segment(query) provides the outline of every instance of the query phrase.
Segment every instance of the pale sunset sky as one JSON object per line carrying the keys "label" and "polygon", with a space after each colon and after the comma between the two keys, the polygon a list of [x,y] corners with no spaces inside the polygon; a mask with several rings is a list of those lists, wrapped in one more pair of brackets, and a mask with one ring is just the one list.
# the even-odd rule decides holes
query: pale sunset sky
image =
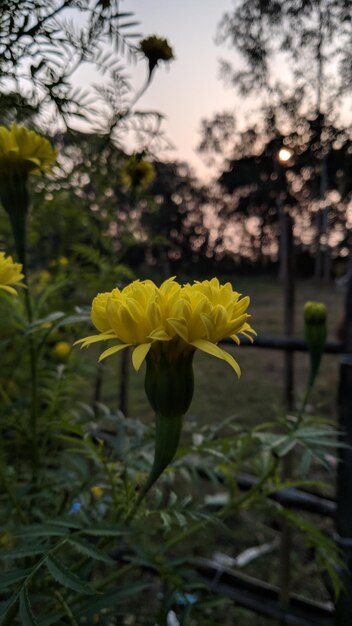
{"label": "pale sunset sky", "polygon": [[[219,76],[219,57],[235,61],[235,52],[223,45],[217,46],[214,41],[218,24],[224,13],[232,8],[234,0],[121,0],[121,11],[134,11],[136,19],[141,23],[137,30],[144,36],[155,34],[167,38],[174,51],[175,60],[167,66],[161,63],[157,70],[150,86],[139,103],[139,108],[157,110],[166,117],[162,128],[175,148],[166,155],[168,159],[183,159],[189,162],[198,176],[206,181],[212,173],[195,150],[200,138],[200,123],[202,118],[209,118],[215,113],[234,109],[238,100],[234,90],[225,86]],[[138,69],[126,67],[134,78],[133,85],[142,84],[145,77],[145,70],[141,62]]]}

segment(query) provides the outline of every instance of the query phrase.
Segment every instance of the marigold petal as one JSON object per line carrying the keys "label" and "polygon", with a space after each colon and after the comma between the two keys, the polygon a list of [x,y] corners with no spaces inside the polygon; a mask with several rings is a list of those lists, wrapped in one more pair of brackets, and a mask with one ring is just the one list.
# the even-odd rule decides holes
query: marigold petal
{"label": "marigold petal", "polygon": [[180,319],[172,318],[168,318],[168,322],[170,325],[181,338],[187,343],[188,343],[188,333],[187,331],[188,329],[186,320],[184,318]]}
{"label": "marigold petal", "polygon": [[136,372],[138,372],[150,349],[152,344],[150,343],[143,343],[145,344],[141,344],[134,349],[132,355],[132,363],[134,368]]}
{"label": "marigold petal", "polygon": [[200,339],[192,342],[191,346],[192,345],[200,350],[218,358],[224,360],[233,368],[239,378],[241,375],[241,371],[239,366],[235,359],[228,353],[215,344],[212,343],[205,340]]}
{"label": "marigold petal", "polygon": [[99,357],[99,362],[115,353],[116,353],[126,348],[131,346],[131,344],[120,344],[111,347],[104,351]]}
{"label": "marigold petal", "polygon": [[171,338],[164,329],[160,328],[158,328],[154,330],[149,334],[149,338],[159,341],[169,341],[172,339]]}
{"label": "marigold petal", "polygon": [[85,347],[93,343],[110,339],[114,338],[117,336],[115,334],[111,332],[112,333],[102,333],[98,335],[94,335],[83,338],[78,340],[74,342],[74,346],[79,344],[83,344],[82,345],[81,347]]}
{"label": "marigold petal", "polygon": [[17,293],[15,289],[9,286],[5,285],[0,285],[0,289],[1,289],[12,295],[17,295]]}

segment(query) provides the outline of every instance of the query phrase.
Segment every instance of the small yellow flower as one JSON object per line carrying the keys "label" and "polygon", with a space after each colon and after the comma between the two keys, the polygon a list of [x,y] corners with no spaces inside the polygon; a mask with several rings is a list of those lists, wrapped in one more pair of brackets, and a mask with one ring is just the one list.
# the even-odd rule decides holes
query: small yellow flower
{"label": "small yellow flower", "polygon": [[43,284],[43,285],[47,284],[50,280],[51,279],[51,275],[49,271],[47,270],[42,270],[39,274],[39,282]]}
{"label": "small yellow flower", "polygon": [[21,174],[27,174],[30,172],[34,174],[39,174],[50,169],[56,159],[57,152],[51,145],[49,141],[34,131],[22,127],[18,127],[14,122],[9,129],[0,125],[0,176],[7,176],[12,173]]}
{"label": "small yellow flower", "polygon": [[0,252],[0,289],[4,290],[13,295],[17,295],[16,290],[10,285],[14,285],[17,287],[23,287],[26,286],[20,282],[24,279],[24,275],[22,272],[22,264],[16,263],[13,260],[11,256],[5,257],[5,252]]}
{"label": "small yellow flower", "polygon": [[121,169],[120,173],[120,177],[122,184],[131,189],[146,189],[155,178],[155,170],[153,165],[149,162],[141,158],[137,155],[133,155],[127,160]]}
{"label": "small yellow flower", "polygon": [[120,343],[111,347],[100,354],[100,360],[133,345],[132,362],[137,372],[148,354],[156,361],[163,357],[170,363],[178,361],[179,357],[191,354],[197,349],[226,361],[240,375],[239,365],[231,355],[216,344],[228,335],[238,344],[240,334],[249,337],[255,333],[247,321],[249,316],[246,312],[249,304],[249,297],[241,298],[240,294],[234,291],[230,283],[221,286],[218,279],[190,284],[180,285],[172,278],[164,282],[159,288],[150,280],[133,282],[122,290],[116,289],[108,293],[98,294],[92,304],[92,321],[101,334],[88,337],[77,342],[87,346],[98,341],[116,340]]}
{"label": "small yellow flower", "polygon": [[60,256],[57,261],[57,264],[62,267],[66,267],[69,263],[69,261],[67,257],[65,256]]}
{"label": "small yellow flower", "polygon": [[15,545],[15,539],[10,533],[6,532],[1,532],[0,535],[0,546],[2,547],[9,548],[13,548]]}
{"label": "small yellow flower", "polygon": [[71,346],[68,342],[62,341],[56,343],[52,350],[52,355],[58,359],[63,360],[67,359],[70,354],[71,350]]}
{"label": "small yellow flower", "polygon": [[97,485],[90,487],[90,491],[92,495],[95,499],[99,499],[103,496],[104,492],[104,490],[101,486]]}

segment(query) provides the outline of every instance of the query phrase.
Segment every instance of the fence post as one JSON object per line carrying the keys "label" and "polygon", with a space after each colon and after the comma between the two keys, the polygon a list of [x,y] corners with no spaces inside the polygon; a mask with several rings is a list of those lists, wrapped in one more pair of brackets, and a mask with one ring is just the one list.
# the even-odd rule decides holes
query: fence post
{"label": "fence post", "polygon": [[[293,335],[294,331],[294,315],[295,301],[294,278],[294,255],[293,232],[293,220],[287,211],[282,213],[282,235],[284,255],[283,260],[284,298],[284,333],[285,337],[289,337]],[[291,560],[292,532],[287,522],[283,521],[281,527],[281,534],[279,560],[280,598],[281,605],[287,609],[289,603],[291,582],[290,578]],[[285,350],[284,355],[284,405],[286,413],[290,413],[294,407],[294,355],[293,351]],[[290,454],[284,458],[282,477],[284,479],[289,479],[292,472],[292,457]]]}
{"label": "fence post", "polygon": [[349,447],[338,449],[339,461],[337,475],[337,502],[336,525],[336,538],[339,546],[342,559],[347,569],[341,573],[343,586],[336,608],[336,626],[347,626],[352,625],[352,272],[350,271],[348,277],[348,283],[345,303],[344,338],[345,354],[341,355],[340,362],[338,400],[338,429],[342,432],[341,439]]}

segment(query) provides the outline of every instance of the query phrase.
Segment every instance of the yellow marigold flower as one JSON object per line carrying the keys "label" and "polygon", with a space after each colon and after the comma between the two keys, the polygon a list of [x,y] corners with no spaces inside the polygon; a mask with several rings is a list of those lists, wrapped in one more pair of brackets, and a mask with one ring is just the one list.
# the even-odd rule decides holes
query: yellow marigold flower
{"label": "yellow marigold flower", "polygon": [[242,298],[238,292],[234,291],[230,283],[221,286],[218,279],[181,285],[171,278],[158,287],[151,280],[135,281],[123,289],[97,295],[92,304],[92,322],[101,333],[79,340],[83,347],[99,341],[114,340],[120,342],[106,350],[99,356],[101,360],[129,346],[133,347],[132,362],[137,372],[146,358],[145,391],[156,416],[155,454],[150,474],[127,518],[131,518],[135,509],[175,455],[180,438],[183,417],[189,408],[193,395],[194,386],[192,361],[196,348],[227,362],[239,376],[240,370],[238,363],[230,354],[218,346],[218,342],[228,336],[239,344],[239,333],[249,337],[255,333],[247,321],[249,316],[246,312],[249,304],[249,297]]}
{"label": "yellow marigold flower", "polygon": [[93,497],[97,499],[99,499],[103,496],[104,492],[104,490],[101,486],[97,485],[90,487],[90,491]]}
{"label": "yellow marigold flower", "polygon": [[122,184],[131,189],[146,189],[155,178],[155,170],[153,164],[141,158],[137,155],[135,155],[130,157],[122,167],[120,173],[120,177]]}
{"label": "yellow marigold flower", "polygon": [[176,361],[180,355],[192,353],[197,349],[227,361],[239,376],[240,367],[231,355],[216,344],[228,335],[239,344],[239,333],[248,337],[255,333],[247,321],[249,316],[246,312],[249,304],[249,297],[241,298],[229,283],[221,286],[218,279],[190,284],[180,285],[171,278],[164,282],[159,288],[150,280],[133,282],[122,290],[116,289],[110,292],[97,295],[92,304],[92,321],[101,334],[88,337],[79,341],[84,347],[94,342],[115,339],[120,343],[109,348],[100,355],[101,360],[129,346],[134,346],[132,357],[133,365],[137,372],[149,353],[156,361],[162,356],[170,362]]}
{"label": "yellow marigold flower", "polygon": [[55,161],[58,152],[52,147],[49,141],[34,131],[22,127],[18,127],[14,122],[9,129],[0,125],[0,176],[6,176],[12,173],[21,174],[28,174],[29,172],[36,174],[49,170]]}
{"label": "yellow marigold flower", "polygon": [[30,204],[28,184],[28,174],[39,174],[49,169],[55,161],[57,153],[48,140],[31,130],[13,124],[9,129],[0,125],[0,200],[9,217],[14,237],[18,259],[26,270],[26,235],[27,227],[26,222]]}
{"label": "yellow marigold flower", "polygon": [[52,350],[52,352],[53,356],[61,360],[65,360],[70,354],[71,350],[71,346],[68,342],[62,341],[56,343]]}
{"label": "yellow marigold flower", "polygon": [[26,286],[20,282],[24,279],[24,275],[22,272],[22,264],[16,263],[13,260],[11,256],[5,257],[5,252],[0,252],[0,289],[4,290],[13,295],[16,295],[16,291],[12,285],[14,285],[17,287],[23,287]]}

